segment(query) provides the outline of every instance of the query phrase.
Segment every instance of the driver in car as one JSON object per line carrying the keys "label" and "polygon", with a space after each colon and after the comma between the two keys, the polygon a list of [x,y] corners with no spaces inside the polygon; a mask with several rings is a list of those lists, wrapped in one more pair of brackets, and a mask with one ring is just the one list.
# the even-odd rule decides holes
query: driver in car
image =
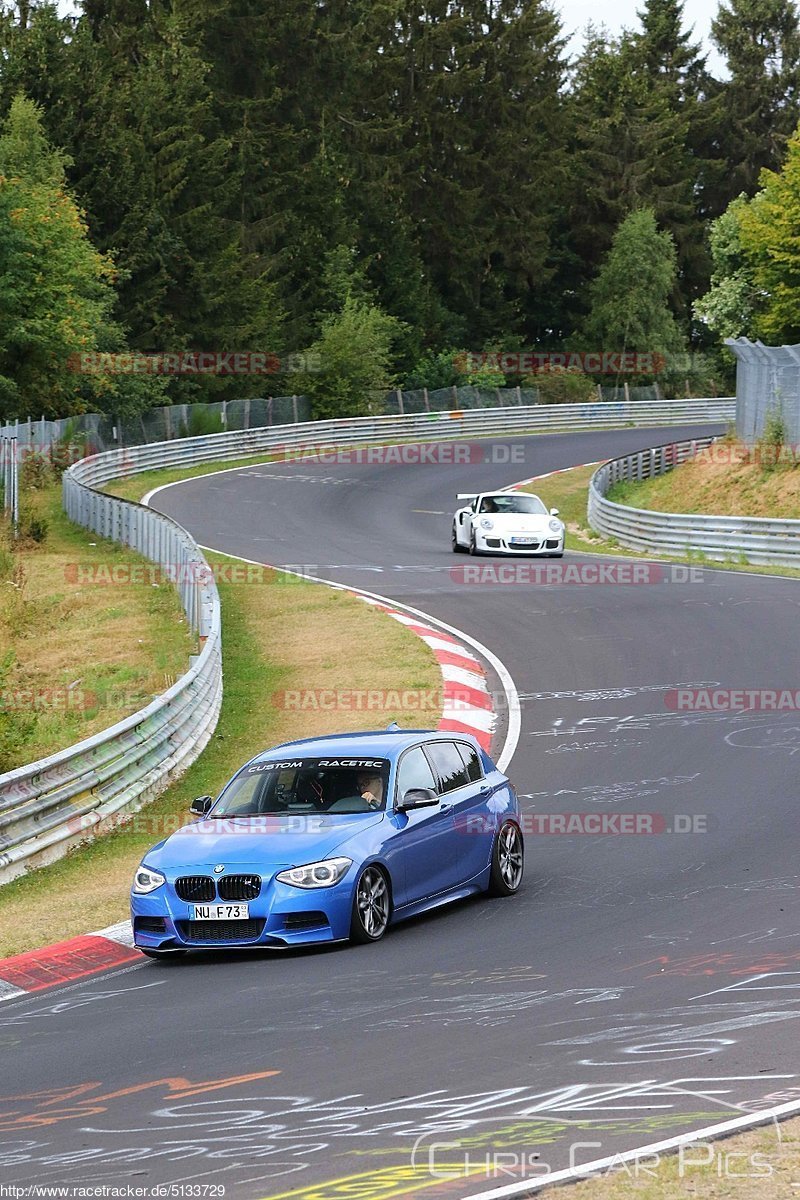
{"label": "driver in car", "polygon": [[358,775],[357,782],[358,788],[362,798],[366,801],[369,806],[376,809],[380,807],[383,799],[383,782],[380,775],[376,773],[369,773],[365,772]]}

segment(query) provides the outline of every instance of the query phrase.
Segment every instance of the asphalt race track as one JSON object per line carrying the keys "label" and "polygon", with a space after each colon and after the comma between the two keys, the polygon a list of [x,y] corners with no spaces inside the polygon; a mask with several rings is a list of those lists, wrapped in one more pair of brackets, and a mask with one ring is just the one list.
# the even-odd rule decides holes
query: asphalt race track
{"label": "asphalt race track", "polygon": [[791,580],[703,570],[701,580],[637,585],[467,585],[449,573],[473,560],[450,554],[450,528],[457,492],[504,486],[520,478],[706,431],[708,427],[541,436],[481,443],[483,461],[462,465],[269,464],[190,481],[157,494],[154,506],[178,519],[205,546],[369,590],[424,611],[482,641],[507,665],[521,697],[522,730],[510,771],[529,815],[652,813],[671,834],[527,835],[526,883],[516,899],[464,902],[396,928],[377,946],[278,955],[201,956],[169,965],[148,962],[40,996],[5,1003],[0,1014],[4,1091],[13,1094],[0,1138],[0,1177],[5,1184],[214,1184],[233,1197],[379,1198],[417,1193],[435,1200],[480,1193],[521,1178],[624,1150],[800,1096],[800,904],[797,820],[800,713],[676,713],[664,701],[675,685],[794,688],[800,587]]}

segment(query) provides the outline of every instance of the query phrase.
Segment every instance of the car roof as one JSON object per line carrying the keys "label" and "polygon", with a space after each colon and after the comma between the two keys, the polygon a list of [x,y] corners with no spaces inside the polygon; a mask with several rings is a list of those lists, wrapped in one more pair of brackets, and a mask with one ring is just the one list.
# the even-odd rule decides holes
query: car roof
{"label": "car roof", "polygon": [[285,757],[285,751],[290,750],[308,758],[339,756],[363,756],[394,759],[405,749],[424,740],[439,737],[456,737],[460,740],[472,741],[469,735],[461,734],[456,735],[430,729],[404,730],[384,730],[327,735],[284,743],[259,753],[252,761],[269,761],[275,758]]}
{"label": "car roof", "polygon": [[504,498],[521,495],[530,496],[540,499],[539,495],[534,493],[524,492],[515,488],[509,489],[501,489],[493,491],[486,491],[481,493],[459,494],[457,498],[465,500],[480,500],[486,498]]}
{"label": "car roof", "polygon": [[486,492],[479,494],[479,498],[504,498],[520,496],[530,496],[540,498],[535,493],[525,492],[514,489],[502,489],[502,490],[491,492]]}

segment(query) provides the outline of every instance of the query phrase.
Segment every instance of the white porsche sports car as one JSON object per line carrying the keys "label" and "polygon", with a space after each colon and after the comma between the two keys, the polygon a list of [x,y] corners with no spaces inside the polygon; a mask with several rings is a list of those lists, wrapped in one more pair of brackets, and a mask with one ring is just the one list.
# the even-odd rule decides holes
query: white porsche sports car
{"label": "white porsche sports car", "polygon": [[558,518],[558,510],[547,508],[537,495],[513,491],[475,494],[459,494],[458,499],[471,502],[455,512],[452,529],[452,548],[455,553],[467,552],[471,554],[494,553],[562,557],[564,550],[565,525]]}

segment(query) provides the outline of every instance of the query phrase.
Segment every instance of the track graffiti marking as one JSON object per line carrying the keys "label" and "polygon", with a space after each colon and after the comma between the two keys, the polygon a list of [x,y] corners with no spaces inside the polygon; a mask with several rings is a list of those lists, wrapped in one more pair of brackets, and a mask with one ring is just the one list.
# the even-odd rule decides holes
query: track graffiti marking
{"label": "track graffiti marking", "polygon": [[437,1173],[432,1176],[429,1168],[413,1165],[398,1165],[345,1176],[318,1184],[269,1195],[263,1200],[391,1200],[396,1197],[417,1195],[421,1190],[434,1188],[441,1189],[446,1178],[455,1178],[456,1182],[484,1174],[484,1169],[481,1165],[465,1171],[464,1163],[438,1160]]}
{"label": "track graffiti marking", "polygon": [[[200,1082],[192,1082],[184,1077],[163,1078],[132,1085],[106,1093],[96,1091],[103,1086],[98,1082],[89,1082],[69,1087],[49,1089],[37,1092],[0,1097],[0,1132],[50,1126],[66,1121],[84,1119],[106,1112],[112,1101],[162,1087],[174,1099],[186,1099],[278,1075],[277,1069]],[[7,1107],[30,1103],[30,1108]]]}
{"label": "track graffiti marking", "polygon": [[555,790],[529,793],[520,793],[520,798],[534,800],[541,798],[554,799],[576,797],[588,803],[605,804],[615,804],[626,800],[630,801],[645,796],[658,794],[664,787],[676,787],[695,782],[700,776],[699,772],[691,775],[624,781],[608,784],[589,785],[578,788],[559,788]]}
{"label": "track graffiti marking", "polygon": [[719,680],[689,683],[656,685],[632,685],[613,688],[600,688],[588,690],[519,692],[520,700],[533,700],[541,702],[568,699],[584,702],[594,703],[600,701],[608,701],[628,699],[640,694],[666,692],[680,688],[690,688],[694,689],[711,688],[720,686]]}
{"label": "track graffiti marking", "polygon": [[751,725],[746,728],[735,730],[724,737],[725,742],[733,747],[771,751],[786,751],[791,757],[800,750],[800,726],[758,725]]}
{"label": "track graffiti marking", "polygon": [[775,971],[800,963],[800,951],[768,951],[756,957],[751,954],[715,951],[697,954],[679,959],[673,959],[668,955],[660,955],[652,959],[623,968],[626,972],[645,967],[658,968],[645,974],[643,978],[658,978],[664,976],[713,976],[723,973],[732,977],[749,976]]}

